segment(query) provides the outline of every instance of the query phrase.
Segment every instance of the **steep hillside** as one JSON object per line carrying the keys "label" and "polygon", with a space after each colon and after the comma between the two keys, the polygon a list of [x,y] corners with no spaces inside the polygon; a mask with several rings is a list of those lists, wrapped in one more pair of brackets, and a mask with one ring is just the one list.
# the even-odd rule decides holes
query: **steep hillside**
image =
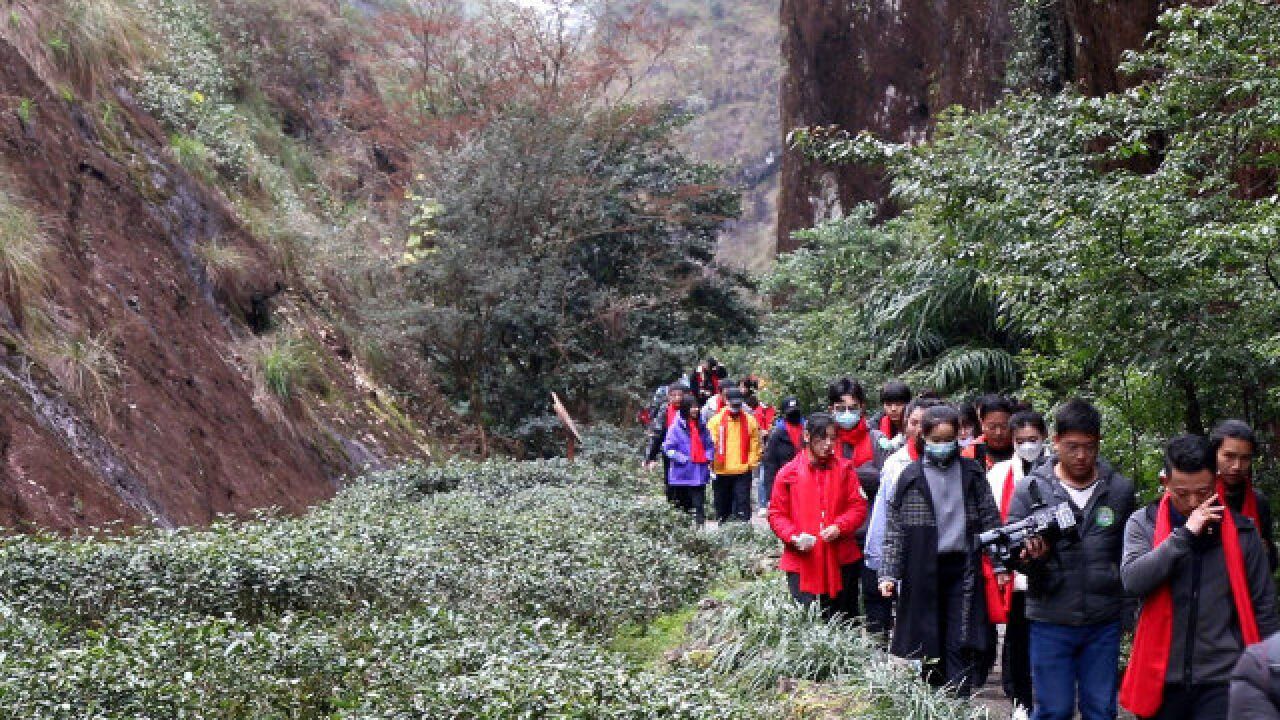
{"label": "steep hillside", "polygon": [[[1099,2],[1092,0],[975,0],[864,2],[835,5],[815,0],[781,0],[785,71],[780,98],[783,132],[796,127],[833,125],[853,132],[868,130],[885,139],[904,141],[925,139],[941,111],[954,104],[976,109],[989,106],[1010,86],[1038,85],[1054,90],[1071,81],[1090,94],[1100,94],[1123,86],[1115,68],[1123,51],[1139,47],[1154,25],[1161,3],[1154,0]],[[888,214],[887,183],[879,171],[853,165],[834,170],[808,161],[790,150],[782,156],[777,248],[782,251],[796,247],[790,233],[846,211],[858,202],[873,201]]]}
{"label": "steep hillside", "polygon": [[[0,25],[0,283],[3,348],[0,367],[0,524],[13,528],[40,526],[63,530],[112,522],[184,525],[271,505],[293,512],[332,494],[343,474],[390,456],[429,454],[428,433],[446,431],[450,418],[421,371],[364,350],[335,297],[343,288],[318,261],[326,252],[318,230],[341,219],[322,207],[376,202],[376,197],[340,196],[342,186],[390,193],[395,184],[394,160],[366,133],[344,130],[314,109],[363,100],[359,70],[342,63],[356,55],[339,33],[323,34],[342,19],[334,3],[137,2],[10,2]],[[265,33],[290,25],[294,36],[230,36],[228,18]],[[218,48],[243,55],[259,77],[225,66]],[[318,160],[339,146],[349,160],[342,165]],[[205,71],[213,78],[203,87],[180,76]],[[287,55],[264,64],[272,47]]]}
{"label": "steep hillside", "polygon": [[743,190],[742,216],[727,225],[721,235],[719,256],[730,266],[759,270],[771,264],[774,252],[778,179],[783,139],[778,120],[778,87],[782,69],[779,47],[779,26],[776,0],[689,2],[685,0],[658,0],[648,4],[652,12],[672,27],[673,44],[651,71],[639,91],[644,97],[673,102],[690,113],[692,118],[681,134],[682,145],[694,158],[730,167],[730,180]]}

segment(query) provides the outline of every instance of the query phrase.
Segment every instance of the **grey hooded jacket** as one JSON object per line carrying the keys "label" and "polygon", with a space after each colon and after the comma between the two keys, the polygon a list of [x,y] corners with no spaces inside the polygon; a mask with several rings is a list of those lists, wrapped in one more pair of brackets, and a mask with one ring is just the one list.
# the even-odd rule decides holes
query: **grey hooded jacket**
{"label": "grey hooded jacket", "polygon": [[[1166,683],[1226,684],[1244,648],[1226,567],[1220,526],[1209,527],[1198,537],[1182,526],[1175,528],[1160,546],[1152,548],[1157,509],[1155,503],[1138,511],[1128,520],[1121,572],[1124,586],[1133,596],[1146,597],[1168,582],[1172,594],[1174,618]],[[1266,637],[1280,629],[1276,614],[1275,595],[1265,547],[1254,525],[1246,516],[1233,513],[1249,584],[1255,617],[1261,637]]]}

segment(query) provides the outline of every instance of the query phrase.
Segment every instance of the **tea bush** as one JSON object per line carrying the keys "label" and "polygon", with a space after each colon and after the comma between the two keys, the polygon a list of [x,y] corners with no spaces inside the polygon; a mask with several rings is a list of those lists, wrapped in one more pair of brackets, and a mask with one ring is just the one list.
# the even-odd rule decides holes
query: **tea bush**
{"label": "tea bush", "polygon": [[480,615],[560,618],[588,628],[605,628],[617,621],[642,621],[690,601],[711,575],[718,551],[661,502],[620,488],[609,474],[550,461],[538,463],[466,463],[444,468],[413,467],[361,482],[302,519],[266,518],[247,523],[224,521],[206,530],[155,531],[128,538],[97,541],[20,537],[0,541],[0,599],[28,614],[86,627],[126,618],[171,618],[177,613],[258,621],[286,612],[343,612],[366,607],[397,609],[434,606],[469,610]]}

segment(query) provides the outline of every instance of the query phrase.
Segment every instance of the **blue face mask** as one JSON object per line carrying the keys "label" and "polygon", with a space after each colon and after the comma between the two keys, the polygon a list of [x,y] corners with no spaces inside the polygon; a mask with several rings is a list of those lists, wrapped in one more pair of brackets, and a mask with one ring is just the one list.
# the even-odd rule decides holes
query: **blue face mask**
{"label": "blue face mask", "polygon": [[950,464],[954,459],[958,450],[958,444],[956,441],[940,442],[938,443],[926,442],[924,453],[926,457],[936,465],[944,467]]}
{"label": "blue face mask", "polygon": [[853,428],[857,425],[861,418],[860,412],[855,410],[837,413],[834,418],[837,424],[843,429],[848,430]]}

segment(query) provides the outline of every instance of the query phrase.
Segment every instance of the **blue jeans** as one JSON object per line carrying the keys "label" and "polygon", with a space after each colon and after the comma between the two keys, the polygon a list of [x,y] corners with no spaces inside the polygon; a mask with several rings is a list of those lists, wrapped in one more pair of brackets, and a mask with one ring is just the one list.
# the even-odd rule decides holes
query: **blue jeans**
{"label": "blue jeans", "polygon": [[1078,706],[1082,720],[1114,720],[1117,715],[1118,667],[1121,632],[1120,621],[1093,625],[1071,626],[1032,621],[1030,629],[1030,655],[1034,693],[1033,720],[1071,720],[1078,698]]}

